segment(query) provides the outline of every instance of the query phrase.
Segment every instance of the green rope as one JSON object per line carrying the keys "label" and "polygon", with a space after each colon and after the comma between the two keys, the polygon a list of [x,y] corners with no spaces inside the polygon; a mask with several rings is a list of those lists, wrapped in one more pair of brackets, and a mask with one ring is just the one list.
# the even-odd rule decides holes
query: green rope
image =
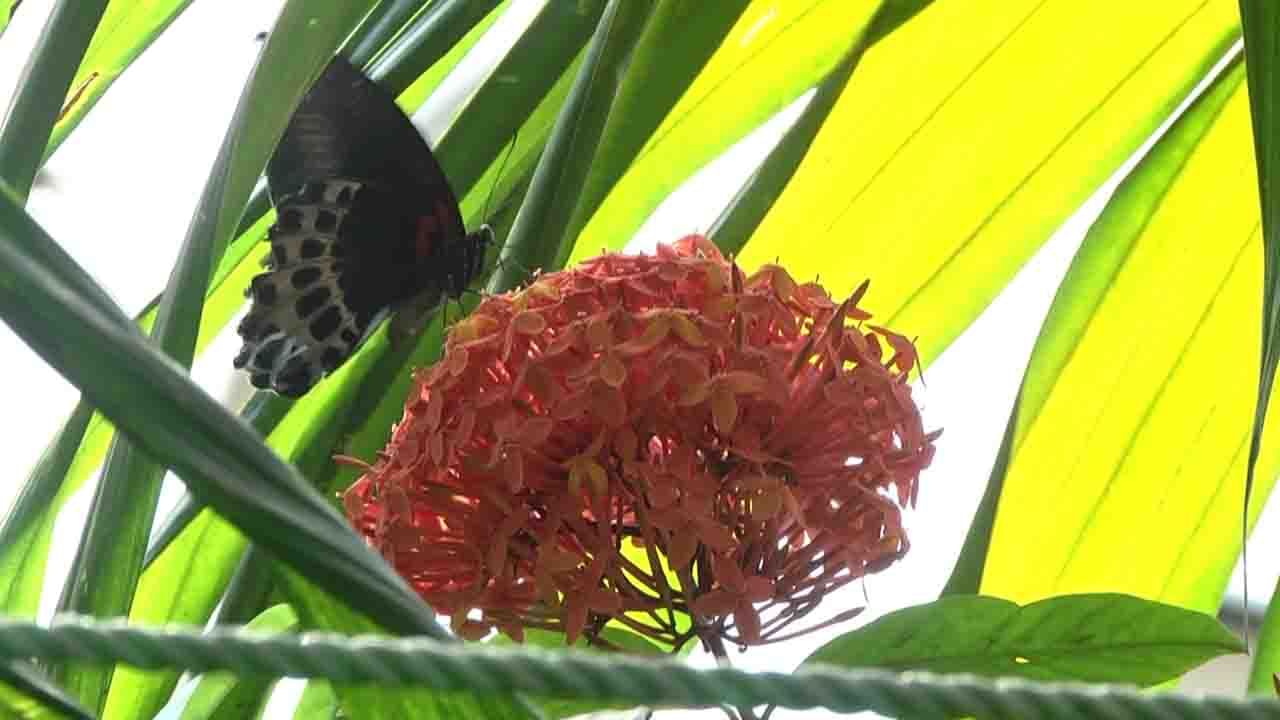
{"label": "green rope", "polygon": [[622,701],[653,706],[776,705],[800,709],[824,707],[837,712],[872,710],[891,716],[936,718],[966,715],[984,718],[1058,718],[1151,719],[1280,718],[1280,699],[1197,697],[1167,693],[1143,694],[1135,688],[1076,684],[1040,684],[1011,679],[991,681],[969,676],[816,668],[794,673],[749,673],[726,668],[698,670],[671,660],[563,651],[444,644],[424,638],[349,637],[331,634],[272,635],[236,630],[217,630],[204,635],[192,630],[131,627],[120,621],[103,622],[70,615],[56,619],[50,629],[18,621],[0,621],[0,659],[39,657],[46,660],[123,663],[145,669],[176,668],[197,672],[226,669],[241,674],[327,678],[342,683],[414,684],[443,691],[518,692],[539,696]]}

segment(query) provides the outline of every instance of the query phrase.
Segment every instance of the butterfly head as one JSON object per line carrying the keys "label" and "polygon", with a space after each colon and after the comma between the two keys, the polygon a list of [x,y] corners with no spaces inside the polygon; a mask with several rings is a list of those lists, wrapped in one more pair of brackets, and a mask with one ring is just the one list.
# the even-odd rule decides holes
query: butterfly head
{"label": "butterfly head", "polygon": [[464,242],[454,245],[456,256],[449,258],[447,265],[451,269],[447,285],[449,295],[455,299],[459,298],[482,272],[488,249],[496,240],[494,232],[490,226],[486,224],[467,235]]}

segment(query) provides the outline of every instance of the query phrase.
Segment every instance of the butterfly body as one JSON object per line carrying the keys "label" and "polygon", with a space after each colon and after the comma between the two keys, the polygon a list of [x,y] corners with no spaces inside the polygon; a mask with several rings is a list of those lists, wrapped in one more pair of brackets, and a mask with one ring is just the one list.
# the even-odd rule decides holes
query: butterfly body
{"label": "butterfly body", "polygon": [[447,297],[458,297],[478,274],[492,234],[485,228],[467,235],[453,191],[428,146],[390,96],[341,58],[335,58],[298,107],[268,166],[268,184],[278,217],[268,234],[271,247],[264,272],[253,279],[247,292],[253,304],[238,329],[244,343],[234,365],[247,371],[253,385],[298,397],[351,356],[382,314],[405,307],[432,308]]}

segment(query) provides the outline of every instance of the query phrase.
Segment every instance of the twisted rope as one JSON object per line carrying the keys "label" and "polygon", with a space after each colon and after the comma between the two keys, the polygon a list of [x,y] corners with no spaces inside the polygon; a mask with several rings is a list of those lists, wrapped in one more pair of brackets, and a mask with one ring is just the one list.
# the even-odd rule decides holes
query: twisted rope
{"label": "twisted rope", "polygon": [[192,630],[131,627],[121,622],[64,615],[46,629],[27,622],[0,621],[0,660],[39,657],[45,660],[120,663],[147,669],[174,668],[196,671],[226,670],[242,674],[325,678],[342,683],[414,684],[444,691],[508,693],[621,701],[650,705],[705,706],[727,703],[737,706],[777,705],[800,709],[823,707],[839,712],[870,710],[893,716],[936,718],[966,715],[988,718],[1202,719],[1280,718],[1280,700],[1265,698],[1238,699],[1167,694],[1144,694],[1133,688],[1075,684],[1041,684],[1011,679],[991,681],[969,676],[816,668],[794,673],[749,673],[726,668],[698,670],[670,660],[533,649],[444,644],[424,638],[351,637],[322,633],[268,635],[240,630],[217,630],[204,635]]}

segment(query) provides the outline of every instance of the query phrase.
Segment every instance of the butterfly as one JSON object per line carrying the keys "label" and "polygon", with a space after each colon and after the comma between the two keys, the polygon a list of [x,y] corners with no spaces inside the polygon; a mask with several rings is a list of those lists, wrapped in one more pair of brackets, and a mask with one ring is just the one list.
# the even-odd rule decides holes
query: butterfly
{"label": "butterfly", "polygon": [[335,57],[298,106],[267,167],[268,190],[278,218],[267,234],[271,250],[264,263],[268,271],[254,277],[245,293],[252,305],[237,328],[244,344],[234,360],[235,367],[246,371],[253,385],[291,397],[300,396],[349,358],[386,312],[417,316],[448,298],[459,298],[479,272],[493,235],[487,225],[468,235],[455,196],[431,149],[390,95],[341,57]]}

